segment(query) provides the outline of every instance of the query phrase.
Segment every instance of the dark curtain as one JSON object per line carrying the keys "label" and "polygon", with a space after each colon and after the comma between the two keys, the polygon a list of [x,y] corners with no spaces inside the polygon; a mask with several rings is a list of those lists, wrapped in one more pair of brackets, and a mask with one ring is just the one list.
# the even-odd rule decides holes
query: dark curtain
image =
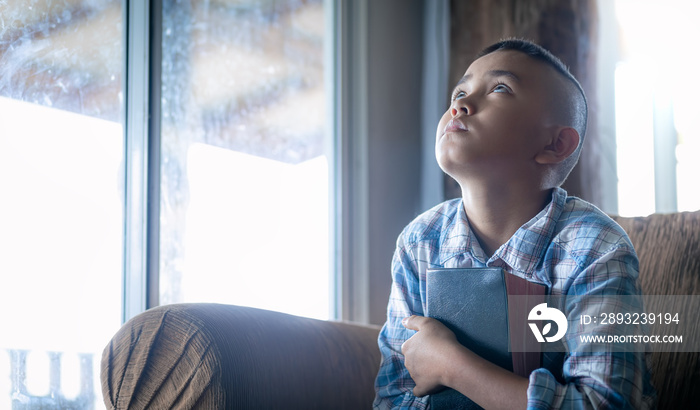
{"label": "dark curtain", "polygon": [[[597,103],[595,92],[596,77],[595,62],[595,52],[597,40],[597,13],[596,0],[451,0],[451,39],[450,86],[456,84],[480,50],[489,45],[507,37],[518,37],[531,40],[545,47],[562,60],[582,85],[587,95],[589,106],[589,121],[582,154],[579,162],[563,186],[570,195],[578,196],[594,203],[600,203],[602,193],[596,188],[601,186],[599,169],[601,156],[598,130],[596,121]],[[461,195],[458,185],[449,177],[445,179],[445,192],[447,199]]]}

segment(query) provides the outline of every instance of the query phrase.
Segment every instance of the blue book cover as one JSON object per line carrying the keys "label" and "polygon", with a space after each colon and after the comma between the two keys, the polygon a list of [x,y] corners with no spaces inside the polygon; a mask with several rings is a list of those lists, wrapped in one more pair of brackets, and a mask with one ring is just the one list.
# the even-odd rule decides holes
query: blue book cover
{"label": "blue book cover", "polygon": [[[454,332],[459,342],[480,356],[505,369],[525,376],[531,371],[540,366],[540,354],[536,352],[511,351],[511,343],[521,343],[529,332],[527,328],[527,311],[524,306],[509,306],[509,295],[531,295],[529,303],[535,303],[539,300],[544,301],[546,287],[505,272],[499,268],[460,268],[456,269],[436,269],[428,270],[426,280],[427,316],[437,319]],[[481,407],[462,394],[452,389],[446,389],[430,396],[431,409],[480,409]]]}

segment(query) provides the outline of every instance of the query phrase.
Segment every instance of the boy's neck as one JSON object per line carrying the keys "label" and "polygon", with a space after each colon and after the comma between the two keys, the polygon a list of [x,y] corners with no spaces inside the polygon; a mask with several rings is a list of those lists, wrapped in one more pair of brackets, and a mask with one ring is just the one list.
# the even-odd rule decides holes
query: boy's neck
{"label": "boy's neck", "polygon": [[462,187],[462,196],[466,213],[471,228],[484,251],[490,258],[498,248],[510,239],[519,228],[535,216],[551,201],[552,189],[539,189],[532,187],[504,186],[496,187],[492,186],[483,189]]}

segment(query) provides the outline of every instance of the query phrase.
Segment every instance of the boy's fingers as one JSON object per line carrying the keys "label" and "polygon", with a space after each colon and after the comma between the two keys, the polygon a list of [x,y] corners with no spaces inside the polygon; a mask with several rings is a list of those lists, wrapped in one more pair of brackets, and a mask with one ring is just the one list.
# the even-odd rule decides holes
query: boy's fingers
{"label": "boy's fingers", "polygon": [[402,319],[402,324],[405,328],[413,330],[417,330],[411,327],[412,325],[411,321],[413,316],[409,316]]}
{"label": "boy's fingers", "polygon": [[420,330],[420,328],[422,324],[425,317],[421,316],[413,315],[403,319],[402,322],[403,326],[411,330],[416,330],[416,331]]}

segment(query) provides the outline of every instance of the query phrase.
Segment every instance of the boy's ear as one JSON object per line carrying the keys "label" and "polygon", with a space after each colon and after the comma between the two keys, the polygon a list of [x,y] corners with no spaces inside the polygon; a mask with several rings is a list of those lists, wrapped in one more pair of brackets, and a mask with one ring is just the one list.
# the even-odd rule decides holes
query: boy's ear
{"label": "boy's ear", "polygon": [[578,146],[580,138],[578,133],[573,127],[559,127],[554,131],[554,135],[551,144],[544,147],[535,157],[535,161],[540,164],[554,164],[562,162],[574,152]]}

